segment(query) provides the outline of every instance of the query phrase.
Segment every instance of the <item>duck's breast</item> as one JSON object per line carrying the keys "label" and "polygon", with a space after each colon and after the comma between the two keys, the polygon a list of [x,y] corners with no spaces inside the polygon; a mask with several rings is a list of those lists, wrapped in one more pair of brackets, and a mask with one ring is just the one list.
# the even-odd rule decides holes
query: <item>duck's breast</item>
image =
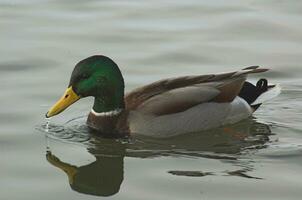
{"label": "duck's breast", "polygon": [[128,121],[131,134],[134,133],[156,137],[168,137],[191,132],[196,132],[206,130],[224,125],[225,124],[235,123],[250,116],[252,114],[252,110],[250,106],[244,100],[237,96],[232,102],[228,103],[221,103],[209,102],[200,104],[193,107],[182,112],[166,115],[158,116],[150,115],[137,111],[132,111],[129,113],[129,117]]}

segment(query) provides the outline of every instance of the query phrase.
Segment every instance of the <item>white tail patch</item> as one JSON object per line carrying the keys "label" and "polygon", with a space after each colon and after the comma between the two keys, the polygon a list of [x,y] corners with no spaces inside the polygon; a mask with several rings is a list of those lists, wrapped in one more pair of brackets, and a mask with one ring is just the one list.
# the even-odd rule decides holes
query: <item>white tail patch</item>
{"label": "white tail patch", "polygon": [[252,104],[253,105],[261,104],[267,102],[276,97],[281,93],[281,86],[278,84],[276,84],[275,87],[268,89],[269,90],[265,92],[258,97]]}

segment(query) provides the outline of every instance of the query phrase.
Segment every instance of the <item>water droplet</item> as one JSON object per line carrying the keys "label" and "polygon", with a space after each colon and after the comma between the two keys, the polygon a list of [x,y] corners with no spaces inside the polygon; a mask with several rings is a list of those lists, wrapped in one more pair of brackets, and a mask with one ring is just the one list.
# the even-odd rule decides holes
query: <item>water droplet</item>
{"label": "water droplet", "polygon": [[45,129],[46,132],[49,132],[49,125],[50,121],[49,118],[46,118],[46,122]]}

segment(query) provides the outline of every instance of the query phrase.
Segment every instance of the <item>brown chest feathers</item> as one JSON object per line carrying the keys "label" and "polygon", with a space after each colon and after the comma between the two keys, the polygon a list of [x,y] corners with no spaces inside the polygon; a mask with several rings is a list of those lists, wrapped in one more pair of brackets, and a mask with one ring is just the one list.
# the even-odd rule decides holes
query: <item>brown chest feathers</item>
{"label": "brown chest feathers", "polygon": [[96,115],[92,112],[90,112],[87,119],[87,123],[88,127],[92,129],[92,130],[105,135],[112,136],[116,135],[123,136],[129,135],[129,128],[127,120],[128,112],[123,110],[119,114],[113,115],[105,115],[107,116]]}

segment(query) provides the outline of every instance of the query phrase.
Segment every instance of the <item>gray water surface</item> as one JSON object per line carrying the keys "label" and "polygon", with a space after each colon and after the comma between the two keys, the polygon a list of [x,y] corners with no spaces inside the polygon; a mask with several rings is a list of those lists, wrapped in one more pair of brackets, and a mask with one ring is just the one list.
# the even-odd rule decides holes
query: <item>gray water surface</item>
{"label": "gray water surface", "polygon": [[[302,177],[301,172],[302,158],[301,92],[302,54],[302,2],[297,0],[286,1],[276,0],[234,0],[140,1],[136,0],[122,1],[111,1],[27,0],[0,0],[0,163],[0,200],[35,199],[94,199],[99,198],[131,200],[210,199],[302,199]],[[272,70],[259,76],[249,76],[252,82],[264,76],[274,83],[281,83],[282,95],[262,106],[251,118],[236,124],[201,133],[193,133],[166,139],[157,139],[138,136],[124,139],[103,138],[97,135],[89,134],[85,125],[85,119],[91,107],[92,99],[81,100],[59,116],[50,120],[48,133],[45,129],[46,122],[44,116],[49,107],[58,99],[67,86],[73,66],[82,59],[95,54],[107,55],[118,63],[124,75],[127,91],[162,78],[184,75],[214,73],[236,70],[252,65],[267,67]]]}

